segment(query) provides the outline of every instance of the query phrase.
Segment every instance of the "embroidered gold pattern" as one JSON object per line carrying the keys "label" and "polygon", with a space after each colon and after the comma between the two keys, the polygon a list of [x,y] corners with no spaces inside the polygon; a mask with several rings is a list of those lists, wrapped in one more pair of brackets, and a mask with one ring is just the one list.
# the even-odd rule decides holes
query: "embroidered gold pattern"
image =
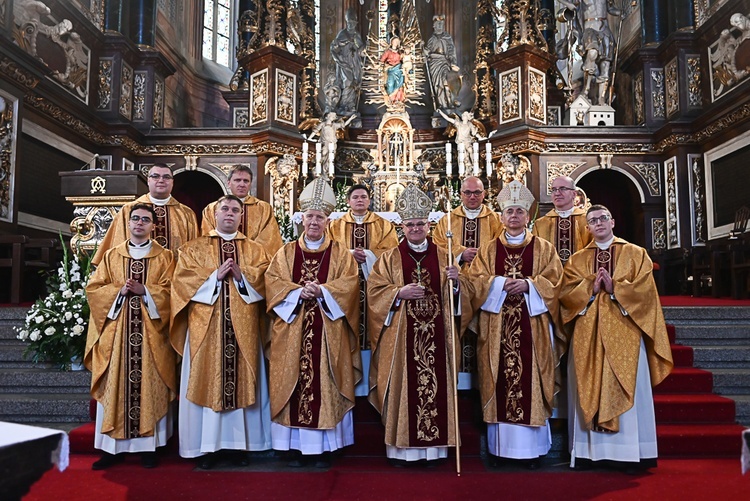
{"label": "embroidered gold pattern", "polygon": [[[313,422],[312,403],[314,399],[313,383],[315,374],[315,369],[313,361],[313,338],[314,334],[313,327],[317,305],[317,300],[313,299],[304,300],[303,335],[300,352],[300,370],[297,387],[297,393],[299,404],[297,418],[300,424],[309,425]],[[303,251],[303,257],[300,284],[308,282],[318,282],[317,275],[323,259],[318,260],[305,258]]]}
{"label": "embroidered gold pattern", "polygon": [[[524,421],[524,413],[520,401],[523,397],[521,382],[522,374],[524,369],[520,349],[520,339],[522,332],[521,318],[524,305],[524,297],[521,293],[507,296],[502,311],[502,315],[504,334],[501,339],[505,370],[503,374],[505,383],[506,395],[505,407],[506,419],[510,422]],[[519,254],[512,254],[506,249],[506,254],[504,274],[516,278],[523,278],[522,272],[524,247]]]}

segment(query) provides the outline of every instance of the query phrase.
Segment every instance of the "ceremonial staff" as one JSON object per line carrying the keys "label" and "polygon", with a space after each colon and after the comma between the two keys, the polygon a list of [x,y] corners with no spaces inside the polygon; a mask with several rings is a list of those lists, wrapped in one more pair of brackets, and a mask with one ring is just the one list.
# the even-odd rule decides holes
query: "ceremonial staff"
{"label": "ceremonial staff", "polygon": [[[454,418],[456,445],[456,464],[457,476],[461,476],[460,447],[459,418],[458,408],[457,375],[457,358],[456,354],[457,340],[455,325],[454,286],[455,286],[453,279],[449,279],[450,327],[450,331],[452,343],[452,376],[454,384],[453,388]],[[451,222],[451,201],[450,190],[448,187],[448,181],[446,178],[445,193],[445,200],[444,207],[447,213],[447,230],[446,235],[448,243],[448,261],[449,265],[453,265],[454,261],[452,250],[452,238],[453,236]]]}

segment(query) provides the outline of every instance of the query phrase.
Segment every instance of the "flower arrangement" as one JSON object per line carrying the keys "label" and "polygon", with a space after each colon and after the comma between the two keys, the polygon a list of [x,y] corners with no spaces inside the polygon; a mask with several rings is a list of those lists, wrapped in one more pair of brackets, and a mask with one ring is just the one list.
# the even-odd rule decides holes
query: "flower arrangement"
{"label": "flower arrangement", "polygon": [[27,313],[24,326],[16,329],[18,333],[17,338],[28,343],[24,356],[29,357],[34,363],[47,362],[63,370],[70,370],[72,360],[82,360],[84,354],[89,313],[89,307],[84,289],[91,273],[91,257],[83,252],[70,252],[63,241],[64,257],[55,273],[50,273],[46,281],[48,296],[36,301]]}

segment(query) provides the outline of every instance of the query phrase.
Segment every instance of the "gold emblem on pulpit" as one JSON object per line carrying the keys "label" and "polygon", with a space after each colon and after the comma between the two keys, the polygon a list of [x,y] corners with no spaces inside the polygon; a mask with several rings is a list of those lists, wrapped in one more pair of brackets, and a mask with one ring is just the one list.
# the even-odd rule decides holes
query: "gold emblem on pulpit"
{"label": "gold emblem on pulpit", "polygon": [[91,191],[90,189],[91,194],[99,193],[104,194],[106,193],[106,179],[100,176],[91,179]]}

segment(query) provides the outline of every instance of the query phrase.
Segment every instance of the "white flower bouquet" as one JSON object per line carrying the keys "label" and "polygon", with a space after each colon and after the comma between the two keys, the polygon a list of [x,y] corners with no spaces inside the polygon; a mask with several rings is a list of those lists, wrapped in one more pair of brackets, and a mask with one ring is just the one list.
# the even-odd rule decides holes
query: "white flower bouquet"
{"label": "white flower bouquet", "polygon": [[46,282],[48,295],[34,303],[26,315],[24,327],[16,328],[17,338],[28,343],[25,355],[35,363],[42,362],[50,363],[64,370],[69,370],[72,361],[82,360],[85,348],[87,327],[89,318],[89,307],[85,293],[85,287],[91,273],[91,257],[84,252],[70,252],[63,241],[64,258],[55,272],[50,272]]}

